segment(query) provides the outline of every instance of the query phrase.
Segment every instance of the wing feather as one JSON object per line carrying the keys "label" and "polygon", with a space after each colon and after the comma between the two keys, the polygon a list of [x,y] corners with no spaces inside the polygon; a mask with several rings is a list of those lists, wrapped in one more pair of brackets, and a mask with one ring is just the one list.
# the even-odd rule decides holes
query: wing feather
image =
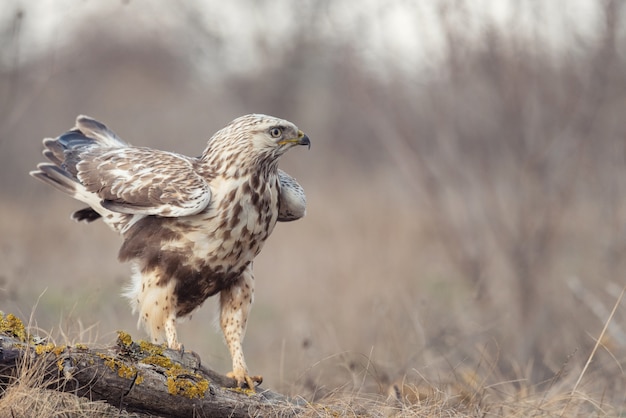
{"label": "wing feather", "polygon": [[306,213],[306,197],[303,188],[299,185],[295,179],[282,170],[278,170],[280,188],[279,197],[279,210],[278,221],[287,222],[302,218]]}
{"label": "wing feather", "polygon": [[138,147],[126,147],[106,150],[99,149],[83,153],[77,167],[77,176],[81,183],[91,192],[97,193],[102,200],[102,206],[110,210],[122,213],[165,216],[170,217],[187,216],[197,214],[207,207],[211,198],[211,192],[206,179],[196,172],[197,163],[196,159],[173,153]]}

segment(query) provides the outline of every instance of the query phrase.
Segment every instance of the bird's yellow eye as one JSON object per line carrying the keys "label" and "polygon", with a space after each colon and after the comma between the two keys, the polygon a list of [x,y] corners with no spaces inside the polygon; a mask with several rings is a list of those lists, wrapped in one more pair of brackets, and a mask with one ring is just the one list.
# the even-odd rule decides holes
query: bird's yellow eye
{"label": "bird's yellow eye", "polygon": [[275,138],[279,138],[282,134],[282,128],[278,127],[272,127],[269,132],[272,137]]}

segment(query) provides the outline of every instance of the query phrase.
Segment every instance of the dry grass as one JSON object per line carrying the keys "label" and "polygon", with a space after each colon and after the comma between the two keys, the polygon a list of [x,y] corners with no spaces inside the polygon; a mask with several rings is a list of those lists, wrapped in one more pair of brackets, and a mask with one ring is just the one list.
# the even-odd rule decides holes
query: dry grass
{"label": "dry grass", "polygon": [[[411,416],[432,417],[603,417],[619,416],[619,412],[612,406],[604,403],[602,399],[571,388],[575,375],[568,378],[555,377],[545,390],[527,384],[523,378],[515,381],[499,381],[481,374],[479,370],[457,370],[454,374],[454,380],[444,381],[429,380],[421,376],[419,383],[410,383],[408,378],[390,384],[386,393],[375,394],[362,390],[352,391],[339,388],[329,392],[321,399],[308,403],[303,416],[308,417],[364,416],[377,417],[407,417]],[[40,363],[36,361],[20,364],[19,374],[10,385],[3,390],[0,399],[0,417],[119,417],[137,417],[142,415],[128,413],[104,402],[97,402],[65,393],[47,389]],[[276,410],[276,416],[290,415],[291,409]]]}
{"label": "dry grass", "polygon": [[[33,417],[54,418],[89,417],[103,418],[108,417],[136,417],[140,415],[128,413],[102,401],[94,401],[68,393],[62,392],[49,388],[56,385],[56,382],[50,380],[50,374],[45,371],[45,359],[38,356],[34,357],[24,356],[10,375],[1,375],[0,380],[0,418],[26,418]],[[27,334],[57,345],[50,334],[33,326],[26,326]],[[59,338],[67,344],[75,345],[75,341],[69,341],[67,332],[58,332]]]}
{"label": "dry grass", "polygon": [[[586,359],[590,367],[584,370],[581,362],[575,362],[576,353],[562,364],[548,381],[535,383],[528,378],[532,365],[524,367],[512,364],[510,373],[502,374],[500,358],[508,355],[495,343],[460,350],[467,356],[455,363],[444,355],[425,349],[421,356],[429,359],[417,367],[395,368],[399,361],[383,364],[372,351],[363,354],[352,351],[335,353],[313,362],[304,361],[294,352],[283,353],[282,357],[295,357],[298,367],[305,366],[297,379],[290,379],[285,389],[294,396],[304,396],[310,403],[305,416],[317,417],[344,416],[378,416],[473,417],[492,416],[496,417],[619,416],[620,385],[609,388],[608,383],[624,374],[618,369],[621,362],[613,357],[607,367],[605,353],[611,354],[605,333],[620,305],[621,298],[617,298],[612,312],[601,331],[597,331],[596,344]],[[11,416],[27,416],[33,410],[38,416],[66,416],[70,417],[107,416],[128,416],[114,407],[47,390],[43,380],[42,372],[36,362],[21,364],[19,377],[4,391],[0,401],[0,411],[10,411]],[[62,327],[55,327],[54,336],[32,325],[29,332],[68,344],[80,342],[95,343],[97,333],[93,328],[67,321]],[[389,341],[377,345],[377,349],[397,353],[402,352]],[[247,347],[254,355],[258,355],[254,342],[249,338]],[[276,365],[278,355],[272,354],[269,363]],[[31,314],[31,322],[41,316],[36,311]],[[411,344],[411,336],[406,334],[403,339]],[[276,411],[278,416],[290,411]],[[307,345],[318,344],[308,340]],[[272,326],[262,322],[261,326]]]}
{"label": "dry grass", "polygon": [[50,390],[38,386],[36,382],[20,377],[17,383],[8,388],[0,401],[0,418],[27,418],[31,417],[54,418],[94,417],[98,418],[113,417],[136,417],[140,415],[127,413],[104,402],[92,401],[67,393]]}
{"label": "dry grass", "polygon": [[[360,356],[361,363],[349,353],[334,355],[324,361],[332,363],[332,368],[344,368],[350,376],[343,384],[330,389],[315,387],[301,416],[310,417],[362,416],[379,417],[407,417],[411,416],[430,417],[611,417],[620,415],[619,409],[607,402],[602,373],[589,366],[593,361],[608,326],[621,302],[622,292],[582,370],[567,371],[568,365],[564,364],[557,374],[547,382],[532,384],[525,377],[529,371],[517,368],[518,379],[508,380],[498,372],[497,352],[493,353],[486,347],[480,348],[473,368],[463,365],[448,365],[450,371],[443,376],[444,367],[437,367],[429,376],[417,370],[412,370],[397,380],[389,382],[382,377],[369,356]],[[44,369],[42,359],[24,357],[17,370],[17,375],[5,378],[0,395],[0,417],[138,417],[142,414],[133,414],[101,401],[93,401],[70,394],[48,389],[54,382],[49,381]],[[57,345],[53,336],[31,325],[26,333]],[[72,346],[84,340],[69,339],[68,330],[57,330],[57,339]],[[291,415],[292,409],[276,409],[276,416]]]}

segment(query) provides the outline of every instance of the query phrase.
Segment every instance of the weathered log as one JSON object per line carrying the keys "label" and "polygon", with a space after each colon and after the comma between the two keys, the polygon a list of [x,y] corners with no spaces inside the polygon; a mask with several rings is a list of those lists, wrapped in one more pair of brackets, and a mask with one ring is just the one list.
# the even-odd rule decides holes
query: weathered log
{"label": "weathered log", "polygon": [[79,344],[72,346],[58,346],[42,341],[36,342],[32,339],[6,334],[0,334],[0,374],[5,385],[18,376],[20,367],[36,367],[44,374],[43,381],[47,388],[68,392],[93,400],[103,400],[120,409],[165,417],[228,417],[264,415],[296,415],[304,410],[303,404],[280,394],[258,387],[254,390],[235,388],[235,381],[201,365],[198,357],[191,353],[182,353],[145,342],[133,342],[128,334],[120,333],[116,346],[105,348],[92,348]]}

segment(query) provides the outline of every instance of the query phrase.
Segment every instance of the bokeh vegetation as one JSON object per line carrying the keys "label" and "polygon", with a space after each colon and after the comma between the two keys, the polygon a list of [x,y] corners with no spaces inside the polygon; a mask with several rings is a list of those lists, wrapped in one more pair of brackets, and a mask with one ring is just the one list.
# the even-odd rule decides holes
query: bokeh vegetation
{"label": "bokeh vegetation", "polygon": [[[80,112],[103,120],[128,142],[197,155],[213,132],[242,113],[268,113],[293,121],[312,138],[312,151],[295,150],[280,164],[306,188],[310,207],[303,221],[278,226],[255,264],[258,289],[244,348],[252,373],[263,374],[269,387],[315,400],[346,392],[363,398],[392,395],[426,404],[434,399],[472,400],[475,413],[483,412],[488,398],[530,409],[498,409],[492,413],[524,416],[530,410],[559,411],[572,390],[623,287],[626,264],[626,79],[624,7],[620,1],[574,2],[577,12],[561,13],[540,1],[508,2],[502,15],[490,14],[496,3],[471,1],[387,2],[318,1],[269,3],[240,0],[223,7],[216,2],[182,2],[167,6],[132,0],[107,4],[70,2],[46,14],[26,2],[8,2],[0,20],[0,310],[35,318],[40,329],[57,329],[73,338],[107,343],[119,328],[141,336],[120,292],[130,272],[114,260],[120,240],[102,225],[72,224],[68,215],[80,205],[26,175],[40,160],[41,139],[67,130]],[[568,413],[624,414],[625,406],[626,310],[618,308],[576,392],[576,407]],[[215,301],[210,301],[181,327],[181,340],[219,370],[228,371],[230,360],[214,323]],[[558,398],[555,410],[545,405]]]}

